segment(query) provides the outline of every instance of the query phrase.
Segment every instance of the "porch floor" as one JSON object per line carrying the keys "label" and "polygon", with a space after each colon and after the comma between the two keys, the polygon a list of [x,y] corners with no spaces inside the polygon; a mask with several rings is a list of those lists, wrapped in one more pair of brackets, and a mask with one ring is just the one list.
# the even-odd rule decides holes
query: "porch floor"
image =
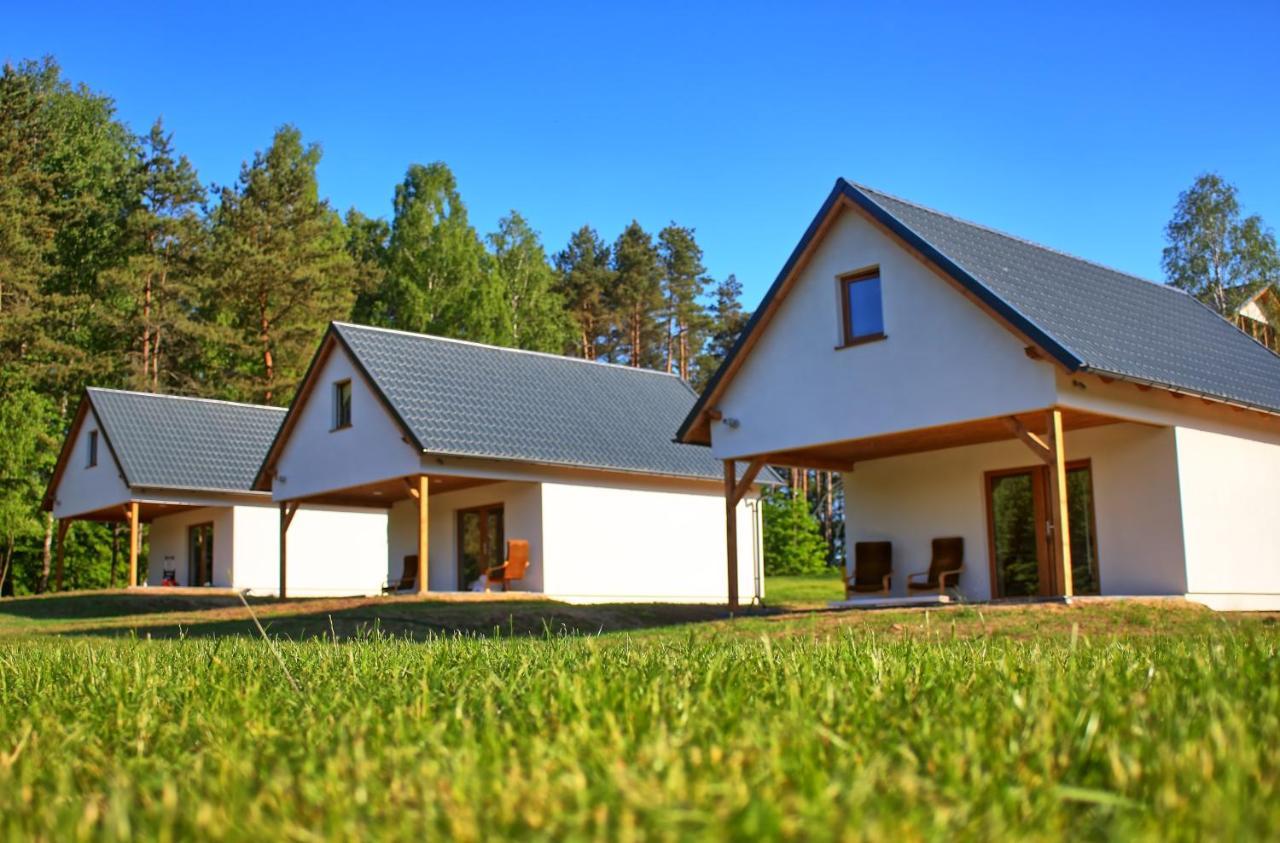
{"label": "porch floor", "polygon": [[896,596],[870,595],[829,602],[829,608],[836,609],[873,609],[943,605],[956,603],[956,599],[949,595],[932,593],[920,595]]}

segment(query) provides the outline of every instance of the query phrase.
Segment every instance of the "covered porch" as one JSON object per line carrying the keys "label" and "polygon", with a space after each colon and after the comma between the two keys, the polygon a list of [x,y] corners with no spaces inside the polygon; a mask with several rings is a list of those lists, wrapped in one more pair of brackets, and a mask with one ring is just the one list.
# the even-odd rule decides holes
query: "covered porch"
{"label": "covered porch", "polygon": [[67,532],[75,521],[102,523],[122,523],[128,527],[127,549],[127,574],[123,589],[138,586],[138,563],[142,540],[142,526],[153,523],[158,518],[201,508],[203,504],[187,504],[134,498],[114,506],[105,507],[94,511],[58,518],[55,535],[54,591],[63,590],[65,566],[65,547]]}
{"label": "covered porch", "polygon": [[[456,493],[481,487],[493,487],[505,483],[498,479],[441,474],[421,473],[377,481],[352,487],[279,502],[279,593],[282,598],[288,596],[289,529],[300,507],[308,505],[357,508],[386,511],[388,517],[387,584],[385,591],[392,593],[455,595],[466,593],[463,588],[432,588],[433,519],[437,520],[436,531],[441,529],[440,516],[449,516],[456,507]],[[502,508],[499,504],[486,509],[497,510],[497,528],[481,534],[481,556],[502,556]],[[433,512],[433,500],[439,502],[443,497],[449,512]],[[409,505],[412,516],[408,525],[404,524],[405,504]],[[406,526],[412,535],[406,542],[404,534]],[[436,541],[442,541],[447,537],[439,536]],[[409,548],[413,553],[400,553]]]}
{"label": "covered porch", "polygon": [[[892,545],[892,579],[868,596],[880,600],[933,599],[962,594],[969,600],[1035,596],[1065,598],[1099,591],[1097,526],[1094,519],[1093,462],[1102,467],[1099,499],[1109,502],[1129,496],[1116,481],[1133,472],[1123,462],[1132,459],[1133,445],[1121,450],[1108,442],[1118,436],[1141,439],[1162,429],[1116,417],[1060,406],[1037,410],[750,456],[725,462],[725,501],[732,505],[739,490],[739,462],[746,465],[748,475],[767,465],[842,473],[846,482],[846,574],[854,574],[855,546],[862,542]],[[905,573],[928,572],[938,554],[936,542],[946,539],[963,546],[963,568],[955,583],[935,585],[929,598],[926,589],[906,588]],[[1102,521],[1115,550],[1132,540],[1118,536],[1117,524],[1127,515],[1113,506]],[[729,544],[728,569],[731,583],[738,565],[735,549]],[[1125,583],[1119,569],[1109,572],[1113,588]],[[1172,449],[1160,464],[1172,470]],[[1010,522],[1010,508],[1017,507],[1018,523]],[[1073,561],[1073,543],[1080,558]]]}

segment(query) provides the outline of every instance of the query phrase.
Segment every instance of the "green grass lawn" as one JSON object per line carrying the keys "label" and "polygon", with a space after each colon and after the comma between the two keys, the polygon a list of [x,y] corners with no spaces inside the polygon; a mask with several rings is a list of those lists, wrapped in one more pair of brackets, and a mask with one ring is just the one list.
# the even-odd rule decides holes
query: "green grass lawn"
{"label": "green grass lawn", "polygon": [[825,606],[832,601],[844,599],[844,588],[841,570],[835,568],[831,568],[821,574],[797,576],[767,576],[765,582],[765,605],[800,606]]}
{"label": "green grass lawn", "polygon": [[1061,839],[1267,839],[1280,825],[1280,631],[1272,617],[1222,616],[1173,602],[849,612],[763,613],[728,621],[720,610],[679,607],[568,607],[555,603],[449,604],[407,600],[304,601],[255,607],[279,640],[278,658],[238,608],[130,596],[67,598],[58,613],[36,600],[0,601],[0,839],[530,839]]}

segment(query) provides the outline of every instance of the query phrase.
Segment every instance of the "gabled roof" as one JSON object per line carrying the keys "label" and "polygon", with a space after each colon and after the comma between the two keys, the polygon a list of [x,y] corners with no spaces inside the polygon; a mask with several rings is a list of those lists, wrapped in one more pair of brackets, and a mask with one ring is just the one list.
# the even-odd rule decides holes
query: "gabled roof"
{"label": "gabled roof", "polygon": [[1271,412],[1280,412],[1280,358],[1190,295],[1179,290],[1106,267],[840,179],[697,404],[677,433],[680,441],[694,441],[693,430],[716,399],[775,305],[833,214],[848,206],[856,207],[953,280],[969,296],[1068,371],[1087,371]]}
{"label": "gabled roof", "polygon": [[252,492],[255,475],[283,419],[284,409],[221,401],[94,388],[88,388],[65,444],[46,498],[51,498],[86,409],[93,414],[127,486],[197,491]]}
{"label": "gabled roof", "polygon": [[[672,433],[696,401],[696,393],[678,376],[655,371],[393,330],[333,322],[290,411],[294,413],[331,342],[345,349],[415,447],[429,454],[485,458],[665,476],[723,479],[723,467],[705,449],[674,443]],[[290,431],[291,422],[286,422],[259,476],[259,489]],[[759,482],[776,481],[774,475],[764,475]]]}

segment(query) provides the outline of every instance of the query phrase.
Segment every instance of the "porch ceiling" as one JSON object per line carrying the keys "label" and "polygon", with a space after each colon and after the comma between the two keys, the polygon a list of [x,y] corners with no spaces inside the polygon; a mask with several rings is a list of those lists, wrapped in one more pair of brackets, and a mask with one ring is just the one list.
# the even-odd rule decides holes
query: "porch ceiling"
{"label": "porch ceiling", "polygon": [[[87,513],[70,516],[63,520],[74,521],[116,522],[128,523],[128,503],[117,506],[109,507]],[[193,509],[202,508],[194,505],[170,504],[166,503],[139,502],[139,520],[143,523],[150,523],[159,517]]]}
{"label": "porch ceiling", "polygon": [[[413,478],[393,478],[387,480],[339,490],[302,499],[301,503],[388,508],[396,502],[411,498],[410,489]],[[497,480],[446,475],[429,475],[429,494],[434,495],[499,482]]]}
{"label": "porch ceiling", "polygon": [[[1011,429],[1008,420],[1011,416],[1000,416],[935,427],[917,429],[761,455],[770,464],[833,470],[849,470],[857,463],[875,459],[1013,439],[1017,438]],[[1063,428],[1068,431],[1122,422],[1128,420],[1081,410],[1062,408]],[[1038,433],[1046,433],[1046,409],[1016,414],[1016,418],[1029,430]]]}

